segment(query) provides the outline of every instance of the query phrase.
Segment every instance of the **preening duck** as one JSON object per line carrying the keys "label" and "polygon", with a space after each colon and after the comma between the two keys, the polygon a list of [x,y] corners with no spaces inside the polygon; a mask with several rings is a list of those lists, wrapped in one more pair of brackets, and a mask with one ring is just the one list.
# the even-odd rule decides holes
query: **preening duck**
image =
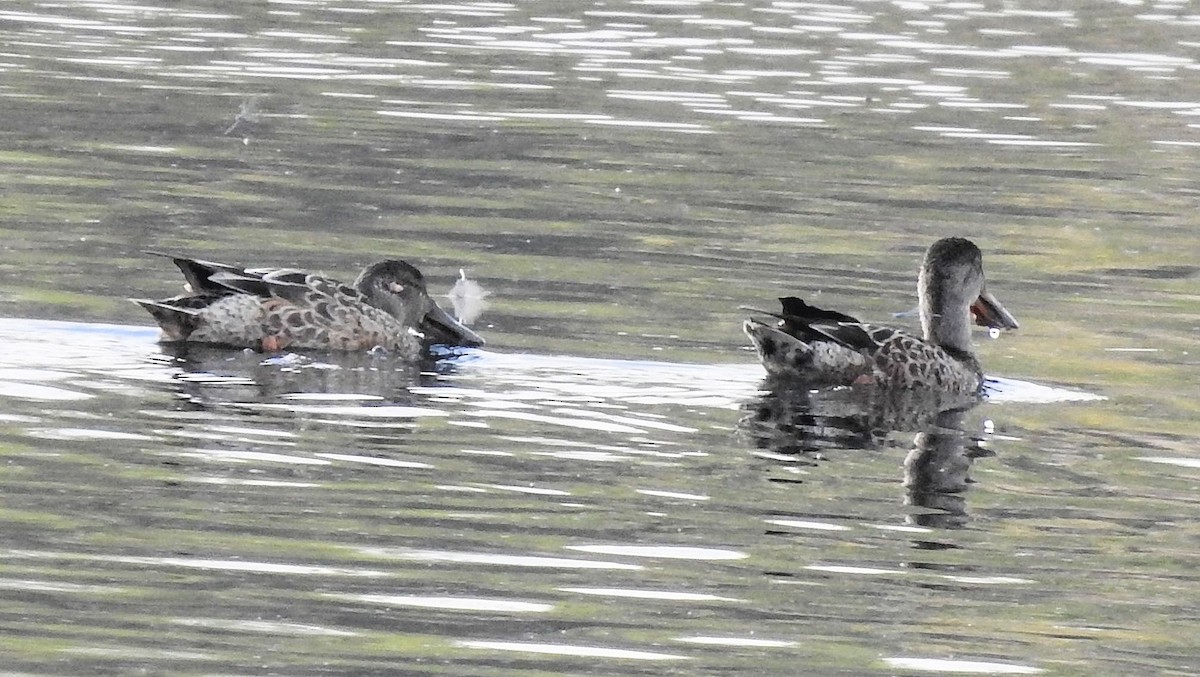
{"label": "preening duck", "polygon": [[292,269],[255,268],[246,269],[226,264],[159,253],[173,260],[185,276],[187,293],[158,301],[132,299],[152,315],[162,329],[162,341],[214,344],[272,352],[288,349],[355,351],[381,347],[395,352],[406,359],[417,359],[425,346],[434,343],[461,346],[481,346],[483,338],[446,313],[429,295],[421,272],[411,265],[401,260],[382,260],[366,267],[351,286],[318,274]]}

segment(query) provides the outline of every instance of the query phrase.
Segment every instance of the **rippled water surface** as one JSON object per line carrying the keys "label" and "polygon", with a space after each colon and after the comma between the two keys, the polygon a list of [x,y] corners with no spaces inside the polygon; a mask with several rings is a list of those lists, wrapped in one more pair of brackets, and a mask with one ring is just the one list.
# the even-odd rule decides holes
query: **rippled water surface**
{"label": "rippled water surface", "polygon": [[[0,602],[0,665],[13,674],[679,674],[1194,674],[1200,671],[1197,494],[1200,471],[1196,150],[1200,143],[1200,21],[1188,3],[888,2],[837,4],[793,2],[415,3],[360,0],[169,4],[11,1],[0,6],[0,179]],[[384,254],[411,259],[444,294],[463,271],[491,294],[476,326],[489,345],[414,366],[379,355],[279,355],[160,348],[145,313],[124,299],[178,293],[178,272],[141,250],[174,251],[245,264],[303,266],[346,277]],[[790,293],[873,320],[911,325],[916,267],[925,246],[946,234],[970,237],[983,248],[990,287],[1023,326],[978,346],[993,381],[987,403],[926,417],[918,403],[865,401],[854,393],[760,392],[762,371],[739,328],[745,310]]]}

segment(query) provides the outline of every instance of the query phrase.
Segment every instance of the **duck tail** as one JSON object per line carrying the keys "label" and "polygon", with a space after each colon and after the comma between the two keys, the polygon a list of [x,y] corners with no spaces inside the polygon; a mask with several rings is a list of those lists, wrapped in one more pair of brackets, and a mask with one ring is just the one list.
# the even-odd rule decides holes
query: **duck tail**
{"label": "duck tail", "polygon": [[157,323],[162,331],[162,341],[185,341],[197,327],[199,323],[199,310],[173,305],[168,301],[157,301],[141,299],[129,299],[150,313]]}
{"label": "duck tail", "polygon": [[743,330],[753,344],[764,367],[771,375],[801,374],[811,369],[813,361],[813,351],[810,345],[785,332],[778,327],[753,319],[748,319],[743,322]]}
{"label": "duck tail", "polygon": [[764,367],[771,377],[815,384],[844,384],[853,382],[858,377],[872,374],[871,361],[859,352],[839,343],[827,339],[803,340],[787,332],[786,327],[774,326],[751,318],[743,322],[743,329],[754,345]]}

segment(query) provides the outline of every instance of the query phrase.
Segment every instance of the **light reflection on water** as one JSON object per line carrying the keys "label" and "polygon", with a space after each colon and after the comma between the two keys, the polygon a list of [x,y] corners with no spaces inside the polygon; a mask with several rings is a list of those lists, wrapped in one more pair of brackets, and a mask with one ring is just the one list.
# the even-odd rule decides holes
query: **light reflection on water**
{"label": "light reflection on water", "polygon": [[[582,80],[615,81],[603,91],[606,98],[673,103],[698,116],[794,125],[837,124],[821,115],[799,116],[795,111],[853,108],[906,116],[929,105],[983,112],[1041,109],[1022,100],[994,100],[1004,92],[993,85],[1016,79],[1026,60],[1052,61],[1052,69],[1115,68],[1150,77],[1176,76],[1197,64],[1189,56],[1131,51],[1119,44],[1111,52],[1040,43],[1039,35],[1073,28],[1094,11],[1032,12],[1010,7],[994,12],[971,6],[929,14],[912,8],[898,33],[887,18],[865,12],[782,6],[752,13],[752,20],[703,16],[715,9],[701,4],[657,8],[656,12],[584,10],[579,16],[540,16],[513,5],[477,8],[437,5],[396,8],[414,20],[405,29],[410,39],[386,39],[383,50],[365,55],[353,36],[307,30],[283,30],[224,13],[153,13],[149,7],[121,13],[83,4],[85,18],[38,12],[4,11],[0,15],[35,40],[64,31],[87,37],[62,43],[68,54],[57,59],[121,77],[137,76],[184,88],[180,80],[258,82],[290,79],[462,92],[555,92],[565,74],[554,60],[572,59],[569,75]],[[403,109],[379,109],[377,114],[451,123],[501,122],[554,113],[518,106],[508,111],[468,102],[440,102],[416,98],[396,101]],[[1090,146],[1097,142],[1041,137],[1043,132],[1075,134],[1035,114],[1020,119],[1030,133],[980,131],[978,138],[989,143],[1062,147]],[[558,113],[557,120],[577,119],[587,124],[644,126],[661,131],[711,132],[708,123],[615,116],[597,111]],[[1194,116],[1198,104],[1114,99],[1113,105],[1157,106]],[[712,85],[714,91],[663,91],[663,83]],[[796,89],[782,96],[760,82],[788,79]],[[816,66],[812,72],[777,68],[788,57]],[[1179,19],[1166,15],[1138,15],[1139,22],[1167,25]],[[363,18],[381,14],[382,8],[367,2],[357,9]],[[931,65],[928,60],[953,57],[955,67]],[[1050,108],[1073,105],[1062,100],[1044,102]],[[364,97],[361,91],[321,93]],[[1009,128],[1016,117],[993,119]],[[821,48],[796,48],[799,39]],[[646,80],[646,89],[629,86]],[[489,54],[504,55],[498,64]],[[1086,93],[1068,92],[1067,99]]]}
{"label": "light reflection on water", "polygon": [[1044,670],[1032,666],[1004,663],[978,661],[899,657],[888,657],[883,659],[890,667],[934,673],[961,674],[1041,674]]}
{"label": "light reflection on water", "polygon": [[469,648],[560,655],[580,657],[652,661],[669,660],[687,660],[688,656],[673,654],[604,647],[558,644],[551,644],[477,640],[462,640],[457,645]]}
{"label": "light reflection on water", "polygon": [[[2,374],[16,382],[48,378],[90,395],[91,427],[44,424],[46,400],[7,395],[18,411],[40,411],[22,426],[24,438],[102,445],[82,456],[72,447],[53,465],[66,469],[98,454],[109,459],[105,476],[139,495],[109,518],[119,526],[105,538],[111,545],[74,547],[40,535],[0,556],[38,592],[60,595],[121,595],[121,589],[90,583],[107,577],[87,575],[63,588],[51,581],[67,578],[62,567],[97,566],[124,580],[135,571],[155,571],[146,584],[161,586],[158,576],[185,569],[213,579],[248,574],[288,606],[270,623],[215,615],[203,605],[175,624],[202,632],[371,639],[377,631],[354,621],[327,622],[322,609],[337,603],[340,617],[418,609],[437,616],[458,650],[640,661],[698,659],[684,650],[663,652],[630,636],[544,642],[497,639],[516,618],[551,618],[594,598],[634,615],[620,600],[678,607],[762,609],[774,586],[761,569],[840,590],[857,588],[860,580],[933,580],[970,589],[1036,585],[1005,568],[972,574],[914,567],[888,557],[857,558],[834,551],[777,555],[761,540],[839,534],[837,542],[888,547],[905,544],[881,533],[937,541],[936,527],[960,526],[969,520],[961,485],[947,496],[915,479],[905,502],[939,511],[906,515],[901,502],[878,512],[850,506],[817,512],[798,511],[790,491],[760,505],[739,483],[757,485],[763,468],[746,467],[750,455],[732,443],[741,405],[755,397],[762,370],[751,364],[696,365],[468,351],[416,376],[401,366],[402,381],[393,381],[380,357],[323,356],[316,381],[261,386],[310,362],[303,356],[268,358],[240,351],[201,350],[196,358],[203,369],[223,369],[238,378],[203,378],[186,356],[164,361],[149,329],[8,319],[0,324],[0,336],[18,358]],[[806,645],[787,640],[785,626],[769,625],[749,638],[719,624],[703,635],[667,631],[662,640],[690,646],[790,653]],[[116,645],[77,648],[85,655],[165,660],[162,651]],[[453,617],[509,619],[481,636],[475,622],[455,630]],[[160,549],[181,533],[170,524],[182,519],[204,539]],[[457,441],[445,426],[461,418],[484,422]],[[149,495],[136,476],[149,472],[174,501]],[[328,373],[363,369],[382,379],[330,380]],[[320,390],[329,385],[368,385],[376,394]],[[146,371],[122,389],[104,383],[135,372],[135,363]],[[962,432],[934,438],[954,457]],[[319,580],[317,598],[296,587],[300,579]],[[61,345],[78,359],[72,371],[52,347]],[[941,484],[965,471],[946,473],[943,460],[933,462]],[[797,462],[802,456],[780,453],[779,469]],[[274,525],[258,522],[258,513],[275,514]],[[348,587],[338,581],[386,581]],[[913,477],[928,462],[910,461]],[[1005,385],[1011,403],[1021,386]]]}

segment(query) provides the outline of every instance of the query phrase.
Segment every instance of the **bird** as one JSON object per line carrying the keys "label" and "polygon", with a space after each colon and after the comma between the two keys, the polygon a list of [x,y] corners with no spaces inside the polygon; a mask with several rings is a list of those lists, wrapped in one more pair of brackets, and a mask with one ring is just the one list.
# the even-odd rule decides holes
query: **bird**
{"label": "bird", "polygon": [[146,253],[172,259],[186,280],[186,294],[160,300],[130,299],[149,312],[161,329],[160,341],[210,344],[268,352],[288,350],[363,351],[381,347],[411,361],[418,359],[428,345],[436,343],[454,346],[480,346],[484,339],[445,312],[428,294],[424,278],[418,269],[403,260],[389,259],[369,264],[350,286],[320,274],[290,268],[249,268],[158,252]]}
{"label": "bird", "polygon": [[815,386],[866,385],[887,389],[916,389],[968,396],[980,394],[984,374],[971,344],[971,322],[997,329],[1019,329],[1019,323],[987,289],[980,250],[972,241],[959,237],[947,237],[934,242],[927,251],[918,278],[919,311],[923,335],[919,337],[896,328],[866,323],[840,312],[817,308],[796,297],[781,297],[782,312],[749,310],[776,318],[772,324],[750,317],[742,325],[771,379],[797,382]]}

